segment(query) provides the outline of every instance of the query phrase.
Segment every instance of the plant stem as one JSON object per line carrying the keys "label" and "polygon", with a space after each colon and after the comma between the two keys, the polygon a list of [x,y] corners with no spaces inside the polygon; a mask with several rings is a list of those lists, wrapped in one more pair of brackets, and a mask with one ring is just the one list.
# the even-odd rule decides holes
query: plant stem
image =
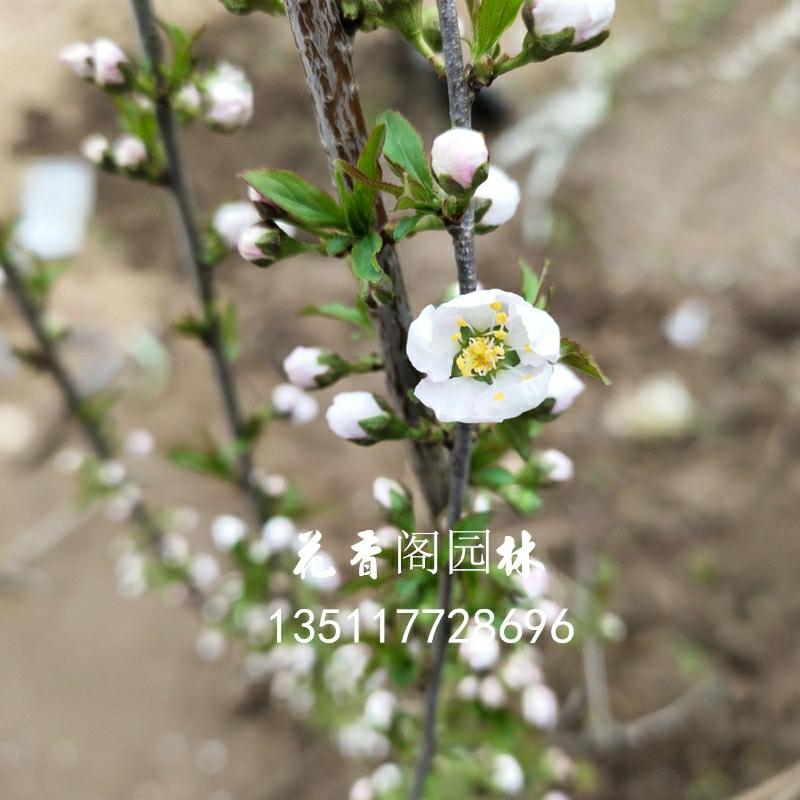
{"label": "plant stem", "polygon": [[[41,310],[29,292],[19,269],[10,256],[4,252],[2,259],[2,267],[7,279],[7,287],[35,339],[43,365],[53,378],[59,389],[69,412],[79,423],[97,458],[102,461],[109,461],[115,457],[113,444],[98,420],[88,410],[84,399],[60,357],[54,341],[48,333],[42,319]],[[152,513],[140,499],[133,506],[132,515],[146,535],[150,544],[156,547],[164,536]]]}
{"label": "plant stem", "polygon": [[[409,800],[422,800],[437,745],[436,726],[439,699],[450,631],[449,616],[453,590],[453,577],[449,565],[439,578],[439,608],[444,610],[443,622],[437,629],[433,645],[433,659],[425,698],[422,736]],[[452,127],[470,128],[473,97],[467,81],[463,60],[455,0],[437,0],[448,90],[450,117]],[[448,528],[452,531],[461,516],[468,483],[471,449],[471,427],[460,423],[455,430],[455,440],[451,458],[448,512]],[[475,258],[474,227],[474,205],[471,201],[460,222],[449,229],[453,241],[460,293],[464,294],[475,291],[477,282]]]}
{"label": "plant stem", "polygon": [[[205,340],[222,400],[230,434],[237,441],[244,441],[245,423],[230,363],[225,353],[217,306],[213,266],[205,258],[194,206],[194,202],[186,174],[177,124],[162,71],[163,58],[161,40],[150,0],[131,0],[136,21],[142,50],[153,72],[156,83],[156,117],[165,154],[167,175],[166,185],[174,200],[188,252],[190,265],[208,334]],[[253,462],[250,447],[244,447],[238,455],[236,482],[248,496],[256,518],[260,523],[266,519],[262,494],[253,480]]]}
{"label": "plant stem", "polygon": [[[286,13],[299,55],[312,101],[322,143],[331,164],[340,159],[350,164],[356,163],[366,141],[366,129],[352,62],[352,42],[344,27],[336,0],[286,0]],[[432,415],[413,398],[413,391],[421,377],[406,357],[406,343],[411,314],[398,257],[393,243],[384,234],[384,244],[377,258],[392,283],[393,293],[391,298],[383,302],[372,294],[367,300],[380,342],[388,392],[406,423],[415,428],[420,421],[432,421]],[[447,504],[448,489],[445,450],[437,443],[416,441],[409,444],[412,467],[417,477],[433,519],[437,518]],[[380,198],[376,203],[377,228],[385,226],[386,214]]]}

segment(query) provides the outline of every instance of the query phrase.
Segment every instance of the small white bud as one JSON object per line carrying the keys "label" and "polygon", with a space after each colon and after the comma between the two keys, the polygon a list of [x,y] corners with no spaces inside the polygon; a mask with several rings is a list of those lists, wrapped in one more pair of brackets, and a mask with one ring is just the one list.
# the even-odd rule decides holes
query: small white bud
{"label": "small white bud", "polygon": [[377,768],[373,773],[371,781],[373,789],[381,796],[388,794],[398,788],[402,783],[402,773],[400,767],[394,763],[385,763]]}
{"label": "small white bud", "polygon": [[81,151],[85,158],[92,163],[99,164],[103,161],[110,148],[110,144],[107,138],[101,134],[93,134],[85,138],[81,146]]}
{"label": "small white bud", "polygon": [[466,635],[465,641],[459,647],[459,654],[469,665],[474,670],[478,671],[489,670],[497,661],[500,654],[500,648],[496,637],[491,631],[473,626]]}
{"label": "small white bud", "polygon": [[540,453],[538,457],[539,463],[541,467],[546,473],[547,480],[554,482],[564,482],[572,480],[575,472],[574,468],[574,464],[571,458],[562,452],[556,449],[549,449]]}
{"label": "small white bud", "polygon": [[492,777],[492,781],[496,788],[506,794],[516,795],[521,793],[524,787],[525,781],[523,770],[516,758],[509,754],[497,754],[494,760],[494,767]]}
{"label": "small white bud", "polygon": [[64,47],[59,54],[59,61],[66,66],[81,78],[90,78],[93,74],[93,70],[91,62],[93,55],[93,50],[92,46],[84,42],[77,42]]}
{"label": "small white bud", "polygon": [[371,781],[369,777],[361,777],[352,786],[349,795],[349,800],[373,800],[374,795]]}
{"label": "small white bud", "polygon": [[208,662],[213,662],[219,660],[225,652],[226,646],[226,640],[224,635],[218,628],[207,628],[200,632],[196,641],[196,651],[201,660]]}
{"label": "small white bud", "polygon": [[478,169],[489,161],[489,153],[482,133],[464,128],[452,128],[436,137],[431,148],[431,163],[432,169],[437,178],[443,181],[449,179],[466,189],[471,187]]}
{"label": "small white bud", "polygon": [[459,698],[467,701],[471,701],[478,698],[480,690],[480,680],[476,675],[471,674],[462,678],[458,683],[456,687],[456,693]]}
{"label": "small white bud", "polygon": [[230,550],[245,537],[247,528],[244,520],[236,516],[226,514],[215,517],[211,525],[211,531],[212,539],[218,550],[225,551]]}
{"label": "small white bud", "polygon": [[222,205],[217,209],[212,220],[212,226],[228,247],[232,249],[237,248],[242,235],[249,227],[258,223],[260,218],[255,208],[249,202],[230,202]]}
{"label": "small white bud", "polygon": [[315,398],[294,385],[285,383],[275,387],[272,396],[272,403],[275,410],[278,414],[289,416],[294,425],[303,425],[312,421],[318,415],[319,407]]}
{"label": "small white bud", "polygon": [[576,30],[572,45],[579,45],[599,35],[609,28],[615,12],[615,0],[534,0],[533,13],[535,32],[539,35],[556,35],[569,28]]}
{"label": "small white bud", "polygon": [[364,391],[342,392],[336,395],[326,412],[326,419],[331,430],[339,437],[351,440],[358,440],[370,438],[368,434],[360,425],[360,421],[387,414],[384,410],[380,407],[372,393]]}
{"label": "small white bud", "polygon": [[220,575],[220,568],[217,559],[212,555],[205,553],[198,553],[192,560],[189,570],[190,576],[196,585],[202,589],[207,589],[217,581]]}
{"label": "small white bud", "polygon": [[529,724],[544,730],[550,730],[554,728],[558,719],[558,702],[555,694],[546,684],[539,683],[527,686],[522,696],[522,717]]}
{"label": "small white bud", "polygon": [[111,40],[106,38],[99,38],[92,44],[92,57],[94,65],[94,80],[99,86],[118,85],[125,83],[125,78],[120,68],[122,64],[127,63],[128,59],[119,46]]}
{"label": "small white bud", "polygon": [[299,546],[298,533],[294,523],[289,517],[279,515],[271,518],[264,525],[261,532],[262,540],[265,543],[270,554],[282,551]]}
{"label": "small white bud", "polygon": [[251,119],[253,112],[253,89],[243,71],[232,65],[223,63],[218,65],[214,71],[207,76],[203,86],[207,99],[206,121],[226,131],[238,130]]}
{"label": "small white bud", "polygon": [[406,490],[400,483],[393,479],[385,477],[377,477],[373,483],[373,496],[376,502],[383,508],[387,510],[391,510],[393,505],[392,500],[392,493],[397,494],[404,498],[408,498]]}
{"label": "small white bud", "polygon": [[148,158],[147,148],[142,140],[137,137],[126,134],[117,139],[114,144],[112,150],[113,159],[120,168],[134,170],[143,164]]}
{"label": "small white bud", "polygon": [[283,369],[289,381],[294,385],[303,389],[310,389],[317,387],[316,377],[327,372],[329,368],[318,360],[326,352],[319,348],[313,347],[297,346],[286,357],[283,362]]}
{"label": "small white bud", "polygon": [[485,707],[494,709],[502,707],[505,701],[505,691],[503,686],[499,679],[493,675],[485,677],[481,682],[479,690],[479,695],[480,701]]}
{"label": "small white bud", "polygon": [[499,226],[510,220],[516,212],[520,201],[520,191],[518,183],[498,167],[491,165],[486,180],[479,185],[475,192],[475,198],[479,200],[490,200],[491,204],[480,220],[480,224],[493,227]]}
{"label": "small white bud", "polygon": [[125,441],[125,449],[128,454],[135,457],[143,458],[151,455],[154,449],[154,437],[150,432],[142,428],[137,428],[128,432]]}
{"label": "small white bud", "polygon": [[368,696],[365,703],[364,712],[364,719],[370,726],[378,730],[386,730],[390,727],[395,711],[397,704],[397,699],[394,694],[384,689],[377,689]]}
{"label": "small white bud", "polygon": [[192,83],[187,83],[176,94],[174,99],[175,105],[178,110],[188,114],[195,114],[200,110],[202,103],[202,98],[199,90],[196,85]]}

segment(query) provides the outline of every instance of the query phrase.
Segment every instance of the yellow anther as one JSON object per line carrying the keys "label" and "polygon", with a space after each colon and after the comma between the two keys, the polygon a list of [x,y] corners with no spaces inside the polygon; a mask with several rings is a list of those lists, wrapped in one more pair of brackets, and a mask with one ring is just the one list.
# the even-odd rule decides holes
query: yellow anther
{"label": "yellow anther", "polygon": [[494,394],[493,399],[496,401],[501,401],[505,399],[505,394],[499,391]]}
{"label": "yellow anther", "polygon": [[456,359],[456,364],[463,377],[471,377],[471,369],[467,365],[465,357],[463,353]]}
{"label": "yellow anther", "polygon": [[505,325],[508,321],[508,315],[502,312],[498,312],[496,315],[496,322],[501,325]]}
{"label": "yellow anther", "polygon": [[502,303],[496,301],[491,304],[490,303],[490,308],[495,311],[500,311],[502,308]]}
{"label": "yellow anther", "polygon": [[493,333],[494,338],[500,341],[506,340],[508,333],[504,330],[498,330]]}
{"label": "yellow anther", "polygon": [[468,323],[462,318],[459,318],[456,322],[457,327],[461,328],[464,327],[470,327]]}
{"label": "yellow anther", "polygon": [[457,333],[452,334],[451,338],[452,340],[457,342],[461,340],[461,333],[459,332],[455,332]]}
{"label": "yellow anther", "polygon": [[533,377],[533,376],[528,374],[523,376],[522,380],[525,381],[531,380]]}
{"label": "yellow anther", "polygon": [[528,343],[526,343],[523,348],[526,353],[531,353],[534,351],[533,350],[532,346]]}
{"label": "yellow anther", "polygon": [[462,375],[466,377],[476,375],[483,377],[497,368],[497,363],[505,358],[505,349],[503,345],[496,342],[494,338],[487,336],[472,337],[457,359],[456,364]]}

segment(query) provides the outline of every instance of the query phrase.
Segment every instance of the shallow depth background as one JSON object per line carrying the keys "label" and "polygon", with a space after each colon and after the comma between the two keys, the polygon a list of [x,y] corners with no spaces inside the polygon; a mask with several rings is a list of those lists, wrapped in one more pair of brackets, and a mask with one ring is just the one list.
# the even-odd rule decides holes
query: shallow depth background
{"label": "shallow depth background", "polygon": [[[597,796],[615,800],[710,800],[727,797],[797,760],[800,739],[799,540],[800,259],[800,9],[775,0],[644,0],[624,3],[610,45],[584,57],[559,59],[501,80],[482,103],[478,120],[508,164],[512,148],[532,142],[531,133],[499,141],[496,135],[537,113],[569,123],[544,136],[539,158],[557,161],[582,125],[555,195],[553,235],[547,244],[535,237],[542,201],[530,195],[513,223],[479,242],[479,275],[485,284],[517,289],[516,257],[553,261],[554,312],[566,333],[589,345],[615,382],[609,390],[593,384],[562,422],[547,429],[544,441],[573,455],[579,472],[573,484],[553,491],[533,528],[546,561],[572,571],[573,544],[583,539],[618,566],[614,608],[628,625],[628,638],[609,652],[613,706],[624,720],[677,698],[704,664],[725,675],[728,700],[677,738],[600,766]],[[59,399],[46,379],[7,369],[0,373],[0,406],[13,406],[33,421],[30,440],[20,444],[19,422],[0,432],[0,569],[14,558],[28,563],[0,583],[0,784],[3,800],[257,800],[343,798],[352,775],[333,750],[276,708],[246,702],[245,684],[233,662],[203,665],[193,656],[197,622],[190,610],[151,596],[134,602],[118,598],[113,573],[114,543],[125,531],[97,512],[84,517],[73,509],[71,484],[54,469],[53,455],[80,437],[62,429]],[[197,435],[210,418],[220,432],[217,398],[202,351],[170,335],[169,322],[193,303],[176,254],[166,197],[118,178],[100,177],[97,211],[85,252],[58,288],[53,305],[82,332],[70,355],[78,370],[121,365],[121,381],[130,389],[118,410],[120,431],[143,425],[155,433],[161,448]],[[33,1],[0,9],[0,215],[14,213],[22,171],[36,156],[73,153],[86,132],[114,133],[106,98],[59,67],[57,50],[75,39],[109,34],[135,53],[133,22],[123,0]],[[208,24],[200,51],[246,65],[256,87],[257,117],[244,131],[228,139],[194,128],[187,135],[187,152],[202,209],[243,194],[234,174],[244,166],[281,165],[324,183],[327,172],[285,23],[268,17],[230,18],[211,0],[165,0],[156,4],[162,16],[189,26]],[[238,301],[244,351],[237,367],[245,401],[262,402],[280,377],[280,360],[296,344],[335,342],[356,352],[338,324],[296,317],[306,303],[351,299],[354,286],[343,263],[300,258],[263,273],[232,256],[219,270],[224,291]],[[298,477],[318,509],[312,522],[343,550],[355,530],[376,525],[367,482],[376,473],[399,476],[400,451],[392,446],[359,450],[338,442],[319,421],[301,431],[277,427],[258,455],[261,467]],[[358,41],[357,60],[367,114],[397,106],[430,137],[447,125],[441,88],[391,36],[369,35]],[[608,409],[652,376],[665,372],[682,381],[698,403],[699,422],[688,432],[659,441],[633,442],[608,431]],[[194,504],[208,517],[221,511],[244,512],[239,499],[211,482],[187,477],[154,458],[131,465],[157,501]],[[447,237],[428,234],[401,247],[415,309],[437,297],[453,277]],[[662,334],[662,319],[688,296],[701,298],[711,309],[710,333],[696,348],[676,349]],[[128,364],[144,329],[163,337],[172,367],[164,393],[153,397]],[[8,299],[0,296],[0,337],[17,341],[23,331]],[[525,186],[538,159],[528,152],[508,168]],[[563,694],[577,677],[574,653],[553,681]],[[538,105],[561,87],[573,87],[554,116]],[[589,112],[608,99],[610,116]]]}

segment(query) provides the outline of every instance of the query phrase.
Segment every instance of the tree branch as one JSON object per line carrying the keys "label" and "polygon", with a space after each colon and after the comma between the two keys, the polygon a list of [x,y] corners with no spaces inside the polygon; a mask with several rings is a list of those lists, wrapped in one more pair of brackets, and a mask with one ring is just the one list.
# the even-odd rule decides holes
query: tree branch
{"label": "tree branch", "polygon": [[[131,0],[143,52],[152,69],[156,82],[156,117],[165,153],[167,174],[166,185],[174,200],[187,248],[189,261],[197,295],[208,331],[207,346],[222,401],[230,434],[236,441],[243,441],[245,430],[244,418],[230,364],[226,356],[216,302],[214,267],[205,259],[192,196],[185,170],[178,128],[165,84],[161,67],[163,62],[162,47],[157,25],[150,0]],[[248,496],[256,518],[260,523],[265,520],[263,496],[253,480],[252,454],[249,448],[241,448],[237,461],[236,482]]]}
{"label": "tree branch", "polygon": [[[453,577],[449,568],[440,576],[439,593],[439,608],[444,609],[443,621],[437,630],[433,646],[433,659],[425,699],[422,736],[409,800],[421,800],[437,746],[436,725],[439,699],[450,631],[449,615],[452,599]],[[437,0],[448,90],[450,117],[452,127],[471,128],[473,97],[468,85],[463,60],[455,0]],[[451,461],[448,516],[448,527],[452,530],[461,516],[468,483],[471,451],[471,426],[459,423],[455,431],[455,441]],[[474,205],[471,201],[459,224],[448,228],[453,241],[460,294],[474,292],[477,284],[474,236]]]}
{"label": "tree branch", "polygon": [[[366,141],[366,129],[352,62],[352,41],[345,29],[335,0],[286,0],[286,12],[312,100],[322,143],[331,165],[337,158],[355,164]],[[393,243],[386,239],[377,259],[391,280],[394,295],[385,303],[373,295],[367,300],[379,337],[386,375],[387,388],[393,402],[410,425],[415,426],[421,419],[431,419],[430,414],[413,398],[413,391],[421,377],[406,358],[406,343],[411,314],[399,261]],[[412,441],[409,446],[412,466],[433,518],[437,518],[447,504],[448,491],[445,452],[439,445]],[[379,198],[376,207],[379,227],[385,223],[386,212]]]}
{"label": "tree branch", "polygon": [[[2,268],[6,276],[8,289],[20,310],[38,346],[43,365],[53,378],[59,389],[70,414],[78,421],[96,456],[102,461],[109,461],[115,457],[113,445],[97,419],[90,413],[77,386],[61,360],[54,342],[47,332],[42,319],[41,310],[29,293],[19,269],[10,256],[4,252],[2,259]],[[141,500],[137,500],[132,509],[132,516],[146,534],[150,544],[157,548],[163,538],[163,534],[154,516]]]}

